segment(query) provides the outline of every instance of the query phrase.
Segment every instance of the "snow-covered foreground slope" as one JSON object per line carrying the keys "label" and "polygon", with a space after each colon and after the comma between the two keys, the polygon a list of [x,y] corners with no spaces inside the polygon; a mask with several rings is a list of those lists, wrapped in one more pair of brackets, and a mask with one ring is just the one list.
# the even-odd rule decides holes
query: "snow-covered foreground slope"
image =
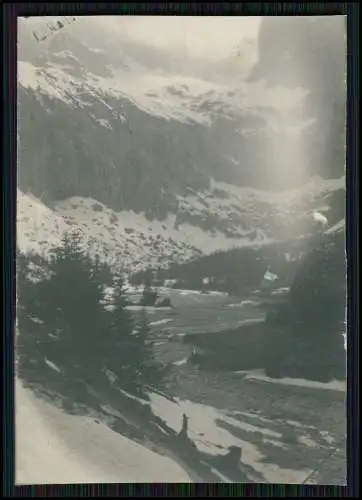
{"label": "snow-covered foreground slope", "polygon": [[[217,250],[226,250],[238,246],[258,247],[275,242],[270,231],[270,218],[279,219],[279,226],[284,228],[295,224],[301,217],[308,218],[307,210],[315,200],[327,193],[340,189],[343,185],[344,179],[324,181],[317,177],[301,189],[279,193],[269,193],[248,188],[240,188],[226,184],[213,182],[209,191],[192,193],[188,196],[178,197],[179,206],[177,213],[171,213],[163,220],[148,220],[143,213],[128,211],[115,212],[101,203],[89,198],[75,197],[54,204],[52,209],[48,208],[38,199],[30,194],[26,194],[18,190],[17,209],[17,239],[19,247],[22,251],[44,252],[59,241],[64,231],[76,226],[82,231],[85,241],[111,263],[121,257],[121,262],[135,271],[147,267],[164,266],[172,262],[184,262],[194,257],[211,253]],[[199,225],[208,218],[216,219],[218,228],[202,229]],[[178,218],[186,213],[189,221],[179,222]]]}
{"label": "snow-covered foreground slope", "polygon": [[88,417],[66,415],[62,411],[46,402],[35,397],[32,392],[26,389],[17,380],[16,385],[16,484],[73,483],[132,482],[190,482],[188,474],[170,459],[159,455],[110,430],[107,426]]}

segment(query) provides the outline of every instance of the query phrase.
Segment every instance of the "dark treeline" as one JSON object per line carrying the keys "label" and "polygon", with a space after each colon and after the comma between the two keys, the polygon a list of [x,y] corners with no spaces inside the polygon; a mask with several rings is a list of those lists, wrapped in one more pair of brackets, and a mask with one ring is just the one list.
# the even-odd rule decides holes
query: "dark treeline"
{"label": "dark treeline", "polygon": [[303,249],[300,241],[297,248],[294,243],[284,242],[283,243],[259,248],[236,248],[226,251],[217,251],[209,255],[200,257],[184,264],[174,264],[166,269],[150,269],[136,273],[130,279],[131,284],[140,285],[147,280],[156,285],[163,285],[166,280],[174,280],[173,287],[200,290],[219,290],[234,294],[247,293],[261,286],[264,275],[268,268],[279,277],[278,283],[282,286],[290,283],[296,272],[300,253]]}
{"label": "dark treeline", "polygon": [[[147,316],[144,310],[135,320],[126,308],[127,303],[124,291],[121,271],[112,274],[107,265],[101,263],[97,256],[92,258],[83,248],[80,235],[75,232],[64,236],[60,246],[54,247],[48,258],[17,253],[17,299],[18,303],[17,316],[17,353],[19,374],[35,371],[48,360],[53,363],[70,377],[95,385],[106,382],[107,375],[111,372],[118,385],[134,393],[145,393],[148,386],[156,386],[162,381],[166,368],[154,359]],[[104,294],[105,286],[112,281],[114,292],[108,299]]]}

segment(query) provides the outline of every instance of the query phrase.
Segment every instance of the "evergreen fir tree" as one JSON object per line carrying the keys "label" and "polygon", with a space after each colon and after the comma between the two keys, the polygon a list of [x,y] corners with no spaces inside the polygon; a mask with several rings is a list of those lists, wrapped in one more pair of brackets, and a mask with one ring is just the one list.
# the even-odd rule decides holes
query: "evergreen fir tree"
{"label": "evergreen fir tree", "polygon": [[17,273],[17,308],[16,312],[17,320],[16,355],[18,362],[19,374],[22,374],[25,369],[28,373],[38,366],[43,362],[45,357],[50,356],[52,351],[51,347],[52,341],[44,321],[43,308],[44,288],[39,280],[34,280],[31,267],[32,261],[32,256],[23,254],[17,250],[17,259],[16,263]]}
{"label": "evergreen fir tree", "polygon": [[151,331],[148,320],[146,311],[143,307],[135,327],[132,338],[132,346],[130,352],[132,356],[132,365],[135,376],[135,383],[138,390],[144,391],[147,387],[158,386],[164,378],[167,372],[167,367],[162,364],[155,359],[151,337]]}
{"label": "evergreen fir tree", "polygon": [[126,308],[127,304],[121,271],[116,271],[113,282],[114,292],[110,303],[111,307],[105,308],[102,302],[104,289],[102,274],[103,266],[97,256],[92,260],[83,247],[81,235],[77,232],[64,235],[60,245],[54,248],[48,261],[42,262],[47,271],[41,280],[32,281],[29,274],[31,258],[19,253],[17,263],[18,272],[19,328],[21,332],[20,353],[39,362],[47,358],[68,372],[93,384],[101,381],[101,372],[107,369],[114,373],[118,379],[117,383],[129,389],[143,390],[148,385],[158,385],[165,373],[164,367],[155,361],[150,338],[150,329],[145,309],[141,314],[139,319],[136,323]]}
{"label": "evergreen fir tree", "polygon": [[98,371],[99,366],[98,361],[102,355],[101,323],[102,317],[102,307],[101,302],[103,290],[99,277],[91,258],[83,251],[81,236],[78,231],[69,234],[65,234],[60,245],[53,249],[49,262],[49,278],[37,284],[36,291],[40,308],[37,314],[52,337],[58,340],[57,347],[54,353],[53,361],[62,365],[66,364],[68,369],[80,371],[87,376]]}
{"label": "evergreen fir tree", "polygon": [[128,385],[132,384],[134,377],[132,373],[132,333],[134,329],[134,323],[130,313],[126,308],[127,302],[125,294],[122,274],[119,270],[114,274],[113,285],[113,292],[111,300],[111,311],[107,314],[106,331],[104,337],[107,347],[107,356],[104,360],[105,367],[113,372],[118,378],[119,384]]}

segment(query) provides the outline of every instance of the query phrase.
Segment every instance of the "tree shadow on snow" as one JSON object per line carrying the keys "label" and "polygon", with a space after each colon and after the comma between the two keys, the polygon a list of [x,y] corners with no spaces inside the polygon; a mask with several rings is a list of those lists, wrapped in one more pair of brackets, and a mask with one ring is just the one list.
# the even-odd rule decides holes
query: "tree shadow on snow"
{"label": "tree shadow on snow", "polygon": [[71,374],[71,367],[62,365],[58,367],[51,363],[45,361],[45,355],[38,346],[32,352],[22,353],[18,361],[17,372],[23,386],[33,391],[35,395],[60,408],[67,414],[88,416],[101,421],[116,432],[160,454],[168,456],[186,470],[192,482],[249,482],[255,478],[255,474],[250,474],[244,470],[240,469],[237,457],[238,450],[231,450],[223,455],[216,456],[200,451],[192,441],[186,436],[179,435],[160,418],[154,415],[147,401],[147,395],[143,401],[121,392],[110,385],[107,379],[94,379],[90,384]]}
{"label": "tree shadow on snow", "polygon": [[[237,439],[246,443],[246,451],[249,444],[255,446],[263,456],[260,460],[261,464],[277,466],[283,469],[291,469],[295,471],[312,470],[318,470],[336,449],[336,445],[341,444],[334,441],[331,442],[328,433],[318,431],[315,427],[302,425],[298,426],[296,422],[292,423],[281,419],[274,422],[274,427],[271,420],[266,423],[266,419],[262,417],[258,420],[257,418],[248,418],[243,415],[241,419],[233,415],[233,417],[236,421],[235,424],[220,419],[216,420],[217,425],[231,434]],[[253,430],[242,428],[243,424],[251,425],[255,428]],[[337,479],[331,475],[328,482],[332,483]],[[341,464],[347,460],[345,456],[341,458]]]}

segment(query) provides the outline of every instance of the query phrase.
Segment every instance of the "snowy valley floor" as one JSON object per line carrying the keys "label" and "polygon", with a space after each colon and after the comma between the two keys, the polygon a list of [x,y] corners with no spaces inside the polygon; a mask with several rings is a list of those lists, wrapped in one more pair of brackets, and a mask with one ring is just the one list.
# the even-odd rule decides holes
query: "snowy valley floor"
{"label": "snowy valley floor", "polygon": [[[184,333],[210,330],[221,325],[227,328],[260,316],[253,308],[246,312],[245,306],[229,307],[224,298],[180,294],[171,297],[177,307],[176,312],[149,310],[150,325],[154,329],[155,353],[160,359],[174,366],[168,384],[168,395],[152,392],[147,401],[132,397],[124,390],[117,390],[105,380],[97,389],[67,375],[68,367],[58,367],[49,359],[34,365],[31,359],[18,368],[18,378],[16,383],[16,483],[149,482],[245,482],[346,484],[346,385],[343,381],[324,383],[293,379],[269,379],[261,371],[218,372],[201,370],[187,362],[193,347],[183,342]],[[226,459],[231,446],[241,447],[242,459],[231,462]],[[184,414],[188,416],[188,439],[179,436]]]}

